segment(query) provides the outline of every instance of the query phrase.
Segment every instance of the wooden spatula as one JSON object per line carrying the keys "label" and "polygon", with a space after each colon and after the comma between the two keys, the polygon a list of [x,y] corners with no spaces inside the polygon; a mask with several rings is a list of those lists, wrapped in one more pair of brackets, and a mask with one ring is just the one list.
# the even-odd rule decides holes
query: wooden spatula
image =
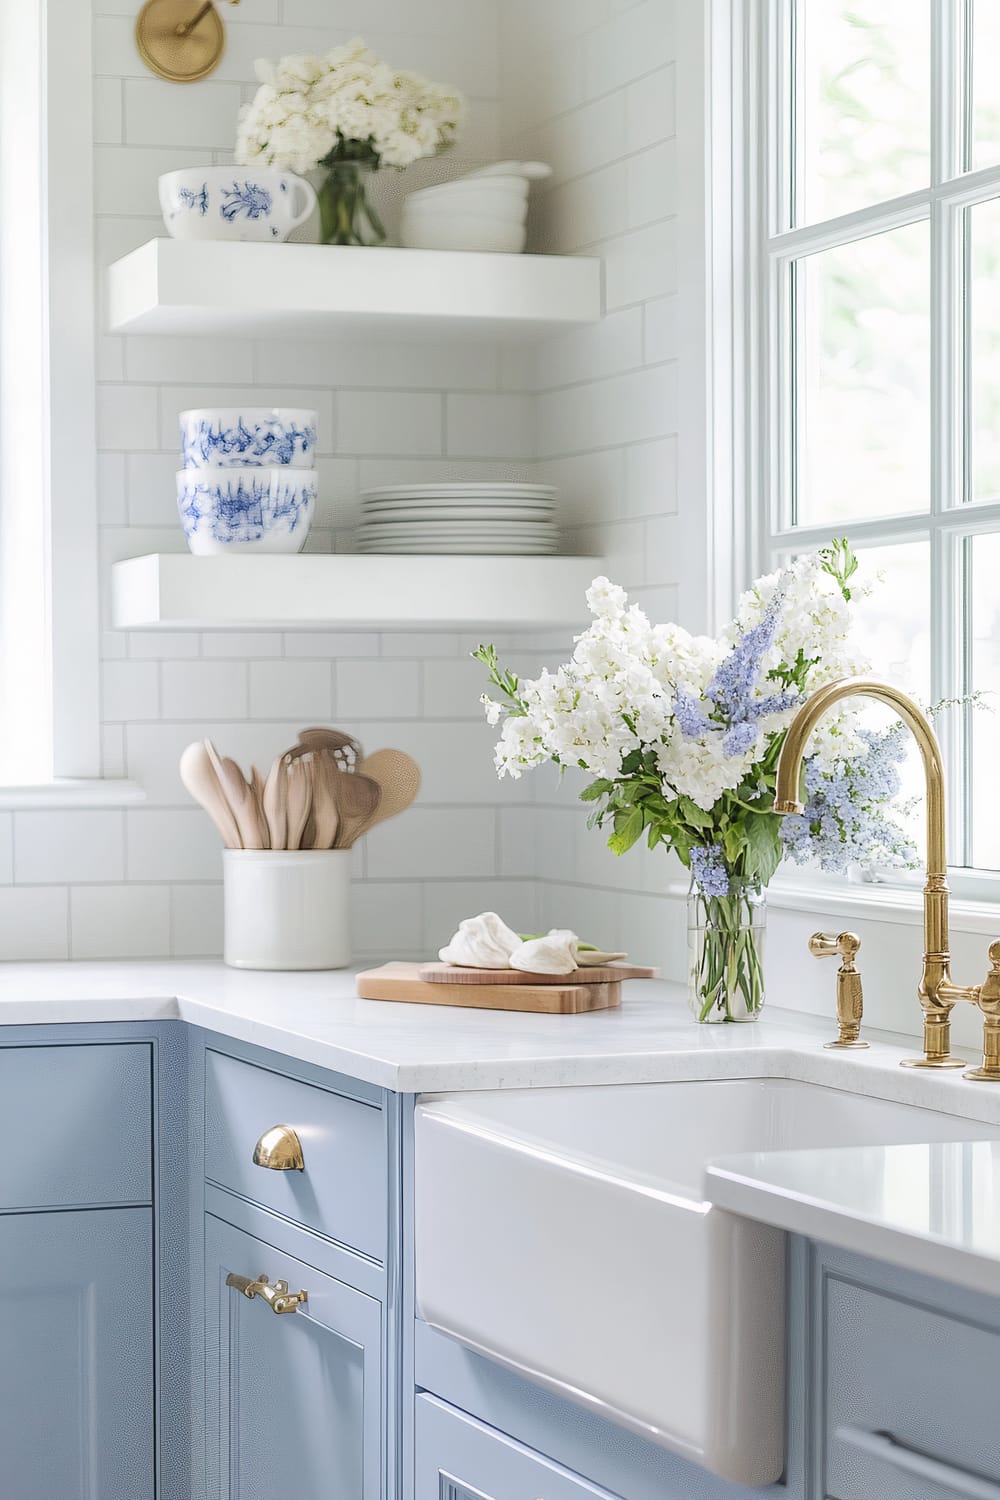
{"label": "wooden spatula", "polygon": [[377,783],[381,789],[381,797],[373,814],[361,830],[362,834],[379,823],[404,811],[415,799],[421,783],[421,773],[418,765],[408,754],[398,749],[380,749],[361,761],[357,770]]}
{"label": "wooden spatula", "polygon": [[376,813],[381,797],[381,787],[373,779],[360,772],[347,775],[339,771],[335,780],[331,778],[330,785],[335,788],[339,820],[335,848],[350,848],[368,825],[372,817]]}

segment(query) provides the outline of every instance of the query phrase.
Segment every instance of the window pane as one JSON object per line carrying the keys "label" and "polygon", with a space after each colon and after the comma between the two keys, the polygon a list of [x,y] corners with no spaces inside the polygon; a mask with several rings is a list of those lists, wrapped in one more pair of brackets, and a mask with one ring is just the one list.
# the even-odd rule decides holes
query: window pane
{"label": "window pane", "polygon": [[967,220],[970,249],[970,279],[968,293],[967,323],[969,346],[969,432],[970,452],[968,460],[971,499],[978,500],[1000,498],[1000,200],[992,200],[968,210]]}
{"label": "window pane", "polygon": [[974,170],[1000,162],[1000,74],[996,62],[1000,54],[1000,4],[995,0],[973,0],[970,40],[972,67],[972,123],[971,166]]}
{"label": "window pane", "polygon": [[1000,535],[985,535],[971,539],[972,639],[968,646],[970,658],[970,684],[972,689],[991,695],[985,707],[970,711],[969,717],[972,754],[972,862],[979,868],[1000,869],[1000,801],[997,794],[997,770],[1000,765],[1000,594],[996,582],[1000,565]]}
{"label": "window pane", "polygon": [[929,407],[929,226],[923,221],[806,258],[794,265],[796,348],[795,482],[794,523],[808,525],[927,510],[930,484]]}
{"label": "window pane", "polygon": [[797,222],[816,222],[928,186],[930,168],[930,33],[929,0],[799,0],[795,14],[798,59],[797,144]]}

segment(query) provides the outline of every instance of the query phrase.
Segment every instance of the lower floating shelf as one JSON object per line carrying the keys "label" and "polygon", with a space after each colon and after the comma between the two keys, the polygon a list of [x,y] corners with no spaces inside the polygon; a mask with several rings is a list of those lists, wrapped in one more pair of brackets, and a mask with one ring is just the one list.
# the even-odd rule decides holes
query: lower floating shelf
{"label": "lower floating shelf", "polygon": [[255,628],[372,630],[382,627],[424,629],[494,626],[509,629],[582,624],[586,618],[585,591],[606,566],[601,558],[359,555],[345,554],[268,555],[206,558],[183,554],[152,554],[112,564],[112,615],[115,628],[143,630]]}

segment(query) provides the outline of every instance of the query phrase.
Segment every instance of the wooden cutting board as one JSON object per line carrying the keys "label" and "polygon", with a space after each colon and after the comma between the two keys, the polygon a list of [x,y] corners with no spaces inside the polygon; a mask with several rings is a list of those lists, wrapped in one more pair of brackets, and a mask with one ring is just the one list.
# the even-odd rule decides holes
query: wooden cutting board
{"label": "wooden cutting board", "polygon": [[534,973],[511,969],[479,969],[452,965],[444,962],[431,962],[419,966],[419,978],[427,982],[452,985],[481,985],[485,984],[514,986],[563,985],[580,985],[619,982],[628,979],[655,979],[658,975],[658,969],[618,963],[601,966],[581,967],[565,975]]}
{"label": "wooden cutting board", "polygon": [[421,979],[421,964],[392,962],[357,975],[357,995],[363,999],[556,1014],[574,1014],[619,1007],[621,1002],[621,985],[619,981],[578,983],[565,981],[540,984],[515,984],[469,983],[446,985]]}

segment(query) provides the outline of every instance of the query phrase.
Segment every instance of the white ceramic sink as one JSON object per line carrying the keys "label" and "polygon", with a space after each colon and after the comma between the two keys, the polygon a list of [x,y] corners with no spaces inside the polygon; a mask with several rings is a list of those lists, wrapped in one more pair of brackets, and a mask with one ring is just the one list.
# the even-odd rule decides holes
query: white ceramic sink
{"label": "white ceramic sink", "polygon": [[778,1480],[784,1457],[784,1232],[724,1212],[703,1199],[705,1163],[737,1152],[995,1138],[997,1130],[941,1113],[785,1080],[760,1079],[493,1092],[425,1097],[415,1111],[416,1289],[419,1314],[431,1325],[657,1441],[729,1480],[758,1486]]}

